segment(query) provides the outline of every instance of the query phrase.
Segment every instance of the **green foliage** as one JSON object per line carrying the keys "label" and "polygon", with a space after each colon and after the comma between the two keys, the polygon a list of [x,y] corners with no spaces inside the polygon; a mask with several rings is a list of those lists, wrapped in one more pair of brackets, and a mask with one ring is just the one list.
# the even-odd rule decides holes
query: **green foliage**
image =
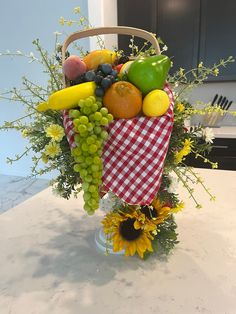
{"label": "green foliage", "polygon": [[[152,242],[153,249],[155,254],[159,256],[165,256],[169,255],[172,250],[174,249],[175,245],[179,243],[177,239],[178,234],[176,233],[177,225],[175,222],[173,215],[172,215],[167,219],[162,223],[163,224],[158,225],[158,230],[157,234]],[[147,259],[151,254],[150,252],[146,252],[144,258],[145,259]]]}

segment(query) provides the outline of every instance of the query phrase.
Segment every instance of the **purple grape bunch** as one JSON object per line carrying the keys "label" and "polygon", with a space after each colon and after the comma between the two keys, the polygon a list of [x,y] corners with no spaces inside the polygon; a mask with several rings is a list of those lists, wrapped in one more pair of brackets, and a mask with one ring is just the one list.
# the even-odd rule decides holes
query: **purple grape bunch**
{"label": "purple grape bunch", "polygon": [[106,90],[117,80],[118,72],[112,68],[112,65],[108,63],[105,63],[98,66],[97,70],[90,70],[86,72],[75,80],[71,82],[71,85],[75,85],[81,83],[94,81],[95,82],[97,86],[95,91],[95,95],[98,97],[103,97],[105,93]]}
{"label": "purple grape bunch", "polygon": [[71,81],[71,85],[82,84],[80,83],[91,82],[95,82],[97,86],[96,90],[95,91],[95,95],[98,97],[103,97],[105,93],[105,92],[112,84],[116,82],[117,78],[118,72],[112,68],[112,65],[108,63],[105,63],[98,66],[97,70],[90,70],[86,72],[73,81]]}

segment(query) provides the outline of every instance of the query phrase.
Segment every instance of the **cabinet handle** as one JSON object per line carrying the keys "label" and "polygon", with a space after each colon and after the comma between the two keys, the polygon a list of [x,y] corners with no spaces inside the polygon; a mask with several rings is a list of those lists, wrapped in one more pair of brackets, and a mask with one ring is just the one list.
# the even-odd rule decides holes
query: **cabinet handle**
{"label": "cabinet handle", "polygon": [[229,146],[223,145],[213,145],[212,148],[216,148],[225,149],[229,148]]}

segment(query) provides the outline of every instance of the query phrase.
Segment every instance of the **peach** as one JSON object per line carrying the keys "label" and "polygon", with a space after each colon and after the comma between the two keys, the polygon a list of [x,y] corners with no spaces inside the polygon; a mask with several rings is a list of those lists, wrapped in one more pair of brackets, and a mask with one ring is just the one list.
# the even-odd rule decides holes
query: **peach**
{"label": "peach", "polygon": [[78,77],[86,72],[86,64],[81,60],[79,56],[74,55],[70,55],[65,61],[63,65],[63,72],[68,79],[70,80],[74,80]]}

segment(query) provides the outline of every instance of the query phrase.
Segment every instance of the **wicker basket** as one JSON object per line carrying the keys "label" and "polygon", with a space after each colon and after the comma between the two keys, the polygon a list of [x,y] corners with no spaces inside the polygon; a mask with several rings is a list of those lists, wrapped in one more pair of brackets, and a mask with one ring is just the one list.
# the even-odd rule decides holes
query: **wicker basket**
{"label": "wicker basket", "polygon": [[[137,117],[130,119],[117,119],[109,124],[107,128],[109,135],[103,149],[103,190],[107,191],[111,191],[124,201],[130,204],[138,204],[143,205],[150,204],[160,187],[162,174],[164,166],[164,162],[168,148],[173,125],[173,111],[174,101],[172,92],[167,83],[164,88],[170,99],[170,105],[166,114],[160,117]],[[160,53],[160,48],[156,38],[150,33],[141,29],[120,26],[116,27],[102,27],[76,32],[70,35],[65,41],[62,48],[62,62],[65,62],[65,54],[69,45],[76,40],[86,37],[104,34],[120,34],[131,35],[143,38],[151,43],[155,50],[158,56]],[[73,123],[67,111],[63,111],[63,115],[64,125],[68,141],[71,147],[75,147],[74,136]],[[64,87],[69,86],[69,82],[64,76]]]}

